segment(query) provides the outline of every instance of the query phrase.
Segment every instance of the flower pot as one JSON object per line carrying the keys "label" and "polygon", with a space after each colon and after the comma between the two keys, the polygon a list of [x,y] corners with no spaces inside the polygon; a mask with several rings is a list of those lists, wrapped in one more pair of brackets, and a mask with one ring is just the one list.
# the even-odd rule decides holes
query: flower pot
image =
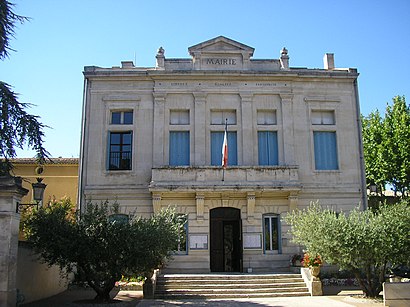
{"label": "flower pot", "polygon": [[320,266],[312,266],[314,267],[310,267],[310,271],[312,276],[317,277],[319,276],[320,272]]}

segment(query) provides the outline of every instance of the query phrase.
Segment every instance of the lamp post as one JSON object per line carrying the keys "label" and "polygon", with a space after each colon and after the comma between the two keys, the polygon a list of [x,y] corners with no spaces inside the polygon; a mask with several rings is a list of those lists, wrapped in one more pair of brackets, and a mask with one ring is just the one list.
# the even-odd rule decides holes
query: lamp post
{"label": "lamp post", "polygon": [[29,207],[34,206],[38,207],[39,204],[42,203],[43,199],[44,191],[47,185],[43,183],[42,182],[43,178],[36,178],[38,182],[32,183],[33,193],[33,198],[36,203],[25,204],[17,203],[16,208],[16,213],[20,213],[21,208],[25,206]]}

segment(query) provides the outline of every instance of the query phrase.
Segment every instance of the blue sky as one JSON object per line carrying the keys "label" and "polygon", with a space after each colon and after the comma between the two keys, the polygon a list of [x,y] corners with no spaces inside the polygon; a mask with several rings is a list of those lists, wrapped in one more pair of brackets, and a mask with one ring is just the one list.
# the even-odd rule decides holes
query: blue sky
{"label": "blue sky", "polygon": [[[17,51],[10,54],[10,58],[0,62],[0,80],[12,84],[21,101],[35,104],[28,112],[41,116],[41,121],[52,128],[46,130],[46,147],[53,157],[79,157],[83,83],[83,67],[94,65],[104,67],[119,66],[123,60],[135,60],[137,66],[154,66],[156,50],[162,45],[165,50],[165,56],[169,58],[189,58],[188,47],[220,35],[228,37],[255,48],[254,58],[279,58],[281,48],[285,46],[289,51],[291,67],[323,68],[323,55],[327,52],[334,53],[336,67],[358,67],[361,111],[365,115],[376,109],[383,111],[394,95],[405,95],[410,103],[410,0],[325,0],[319,1],[307,0],[213,0],[209,1],[161,0],[152,1],[126,0],[73,0],[67,1],[45,0],[12,0],[16,5],[14,9],[17,14],[31,17],[31,21],[18,26],[11,47]],[[19,157],[32,157],[33,152],[19,150]]]}

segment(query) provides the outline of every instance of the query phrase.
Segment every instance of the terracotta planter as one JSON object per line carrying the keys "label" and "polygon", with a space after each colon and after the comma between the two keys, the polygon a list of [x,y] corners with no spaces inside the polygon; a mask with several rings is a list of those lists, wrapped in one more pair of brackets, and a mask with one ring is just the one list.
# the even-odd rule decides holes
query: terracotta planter
{"label": "terracotta planter", "polygon": [[312,276],[317,277],[319,276],[320,272],[320,266],[312,266],[314,267],[310,267],[310,271]]}

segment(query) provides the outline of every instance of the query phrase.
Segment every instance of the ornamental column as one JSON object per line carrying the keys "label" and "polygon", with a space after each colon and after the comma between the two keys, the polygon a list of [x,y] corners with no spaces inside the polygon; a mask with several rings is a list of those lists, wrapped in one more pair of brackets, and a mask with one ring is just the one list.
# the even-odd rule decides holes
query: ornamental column
{"label": "ornamental column", "polygon": [[253,123],[254,123],[253,119],[252,104],[253,94],[248,92],[240,92],[241,102],[241,108],[242,118],[241,122],[242,128],[242,165],[255,165],[257,161],[254,161],[254,150],[255,144],[252,143],[254,139],[252,134],[253,132]]}
{"label": "ornamental column", "polygon": [[283,151],[284,149],[283,159],[282,163],[286,165],[295,165],[295,160],[294,137],[294,127],[293,123],[295,119],[293,115],[293,94],[280,94],[281,99],[282,113],[283,137]]}
{"label": "ornamental column", "polygon": [[195,99],[194,108],[194,126],[193,124],[194,130],[194,166],[202,166],[206,164],[206,112],[205,106],[206,104],[206,98],[207,94],[202,92],[194,92],[193,94]]}
{"label": "ornamental column", "polygon": [[165,101],[166,93],[157,93],[153,92],[154,100],[154,118],[153,127],[154,125],[153,132],[153,166],[155,167],[164,166],[164,131],[165,131],[164,127],[165,105]]}

